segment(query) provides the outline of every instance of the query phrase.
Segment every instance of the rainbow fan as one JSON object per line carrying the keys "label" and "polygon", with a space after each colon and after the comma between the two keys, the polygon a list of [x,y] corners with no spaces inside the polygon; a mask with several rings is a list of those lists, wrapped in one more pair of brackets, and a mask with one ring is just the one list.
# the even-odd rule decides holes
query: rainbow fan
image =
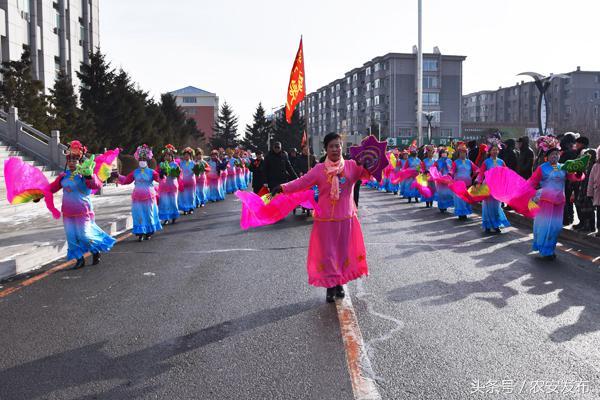
{"label": "rainbow fan", "polygon": [[95,162],[94,174],[103,182],[104,182],[111,176],[112,168],[114,162],[120,153],[120,149],[116,148],[118,149],[109,150],[103,154],[96,157]]}
{"label": "rainbow fan", "polygon": [[428,183],[429,181],[429,177],[425,174],[419,174],[411,185],[411,189],[412,189],[416,188],[423,197],[424,198],[431,198],[433,195]]}
{"label": "rainbow fan", "polygon": [[475,202],[483,201],[484,200],[488,197],[490,196],[490,189],[488,185],[486,184],[482,184],[480,185],[474,185],[469,188],[468,191],[469,194]]}
{"label": "rainbow fan", "polygon": [[4,161],[4,175],[8,202],[13,205],[26,203],[32,201],[38,201],[44,197],[46,206],[56,220],[60,217],[60,211],[54,206],[53,197],[50,188],[50,184],[47,178],[39,169],[24,162],[19,158],[12,157]]}
{"label": "rainbow fan", "polygon": [[451,176],[445,175],[440,175],[439,171],[435,165],[433,165],[430,169],[430,174],[433,181],[437,183],[449,185],[453,183],[453,180]]}
{"label": "rainbow fan", "polygon": [[490,189],[490,193],[494,198],[511,206],[517,212],[528,218],[534,218],[539,210],[539,206],[531,208],[531,201],[536,194],[536,190],[523,178],[515,172],[506,167],[496,167],[485,172],[485,179]]}

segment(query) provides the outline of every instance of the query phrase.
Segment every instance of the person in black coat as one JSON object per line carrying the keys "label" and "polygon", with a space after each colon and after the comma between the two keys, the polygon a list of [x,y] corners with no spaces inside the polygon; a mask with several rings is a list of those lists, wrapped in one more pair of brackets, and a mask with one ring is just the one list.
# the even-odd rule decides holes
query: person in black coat
{"label": "person in black coat", "polygon": [[516,143],[514,139],[509,139],[505,141],[505,145],[503,149],[502,149],[497,157],[504,161],[507,167],[514,171],[517,171],[518,160],[517,153],[515,149],[515,145]]}
{"label": "person in black coat", "polygon": [[534,159],[534,154],[533,150],[529,147],[529,136],[521,136],[517,141],[518,149],[519,151],[517,163],[517,173],[525,179],[529,179],[532,175],[533,171]]}
{"label": "person in black coat", "polygon": [[[559,163],[564,163],[569,160],[575,160],[578,156],[578,152],[575,147],[576,140],[576,136],[571,133],[567,133],[560,139],[560,144],[562,152]],[[574,213],[572,197],[574,188],[573,183],[566,179],[565,186],[565,199],[566,197],[563,219],[563,225],[566,226],[572,224],[574,220]]]}
{"label": "person in black coat", "polygon": [[477,159],[478,154],[478,150],[477,141],[473,140],[468,142],[468,156],[469,160],[475,163]]}
{"label": "person in black coat", "polygon": [[277,186],[297,178],[297,175],[292,166],[286,153],[282,152],[282,147],[280,142],[274,142],[272,149],[265,158],[264,163],[264,170],[267,184],[269,189],[275,188]]}
{"label": "person in black coat", "polygon": [[256,150],[256,159],[251,160],[250,165],[249,163],[248,168],[252,173],[252,182],[253,192],[257,193],[265,186],[267,186],[267,182],[264,169],[264,159],[262,150]]}
{"label": "person in black coat", "polygon": [[[308,155],[308,149],[306,146],[302,148],[302,154],[296,158],[294,163],[291,164],[297,174],[301,176],[307,173],[309,169],[310,169],[316,165],[316,159],[314,155]],[[309,165],[309,157],[310,159],[310,168]]]}

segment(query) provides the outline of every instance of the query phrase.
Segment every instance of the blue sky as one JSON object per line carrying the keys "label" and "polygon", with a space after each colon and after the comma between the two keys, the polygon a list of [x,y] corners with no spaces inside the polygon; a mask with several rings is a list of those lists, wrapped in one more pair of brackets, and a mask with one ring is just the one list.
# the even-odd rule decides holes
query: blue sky
{"label": "blue sky", "polygon": [[[284,103],[289,75],[301,33],[304,39],[307,90],[313,91],[374,57],[390,52],[410,52],[417,41],[417,0],[376,1],[338,0],[266,1],[144,0],[100,0],[100,38],[102,50],[113,64],[128,71],[140,85],[154,96],[189,85],[217,93],[221,101],[227,100],[239,116],[241,132],[260,100],[267,111]],[[424,50],[429,52],[437,45],[444,54],[466,55],[463,76],[463,93],[512,85],[521,80],[515,74],[525,71],[548,73],[569,72],[580,66],[585,70],[600,70],[599,31],[600,0],[424,0]]]}

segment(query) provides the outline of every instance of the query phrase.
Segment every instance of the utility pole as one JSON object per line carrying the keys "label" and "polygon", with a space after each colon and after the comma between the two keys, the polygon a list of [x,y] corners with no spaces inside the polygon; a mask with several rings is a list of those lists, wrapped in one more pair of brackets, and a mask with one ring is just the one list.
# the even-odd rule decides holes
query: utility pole
{"label": "utility pole", "polygon": [[416,114],[417,118],[418,136],[418,144],[419,146],[423,145],[423,128],[422,124],[423,102],[423,62],[422,39],[422,0],[418,0],[418,38],[417,61],[417,110]]}

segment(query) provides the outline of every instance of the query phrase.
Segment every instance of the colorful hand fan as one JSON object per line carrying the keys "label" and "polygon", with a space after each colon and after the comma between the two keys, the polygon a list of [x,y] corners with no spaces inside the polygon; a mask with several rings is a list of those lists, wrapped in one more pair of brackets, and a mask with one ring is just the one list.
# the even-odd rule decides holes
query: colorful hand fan
{"label": "colorful hand fan", "polygon": [[411,189],[412,189],[416,188],[423,197],[424,198],[431,198],[433,195],[432,191],[428,184],[429,178],[426,174],[419,174],[411,185]]}
{"label": "colorful hand fan", "polygon": [[488,185],[484,183],[485,184],[478,185],[474,185],[470,187],[469,186],[468,192],[475,202],[483,201],[484,200],[490,196],[490,190]]}
{"label": "colorful hand fan", "polygon": [[236,197],[238,197],[242,203],[242,209],[240,221],[241,228],[245,230],[249,228],[272,224],[284,218],[294,209],[299,205],[301,205],[306,208],[318,208],[317,204],[314,199],[314,193],[312,189],[300,192],[287,194],[285,193],[279,194],[273,197],[269,200],[269,194],[262,197],[252,192],[240,191],[235,192]]}
{"label": "colorful hand fan", "polygon": [[363,139],[360,146],[354,146],[350,147],[350,152],[351,158],[362,164],[367,171],[379,182],[382,180],[382,171],[389,163],[386,155],[387,141],[380,142],[373,136],[371,135],[364,139]]}
{"label": "colorful hand fan", "polygon": [[581,173],[586,171],[589,162],[591,158],[590,154],[586,154],[581,157],[574,160],[568,160],[562,165],[561,169],[570,173]]}
{"label": "colorful hand fan", "polygon": [[119,155],[120,149],[117,148],[113,150],[109,150],[103,154],[96,157],[95,162],[94,174],[103,182],[110,178],[113,168],[113,164]]}
{"label": "colorful hand fan", "polygon": [[417,170],[409,169],[404,169],[397,172],[396,171],[392,172],[391,176],[390,177],[392,183],[394,184],[398,184],[407,179],[416,177],[420,174]]}
{"label": "colorful hand fan", "polygon": [[391,152],[389,159],[390,165],[391,163],[392,168],[396,168],[397,163],[397,159],[395,155],[392,153]]}
{"label": "colorful hand fan", "polygon": [[485,172],[485,180],[490,189],[490,193],[494,198],[511,206],[517,212],[528,218],[534,218],[540,208],[530,208],[530,202],[536,194],[536,190],[523,178],[515,172],[506,167],[496,167]]}
{"label": "colorful hand fan", "polygon": [[487,185],[471,186],[468,190],[465,181],[456,180],[452,184],[448,185],[452,192],[453,192],[460,198],[464,201],[468,203],[473,204],[485,200],[485,198],[489,197],[489,188]]}
{"label": "colorful hand fan", "polygon": [[265,195],[270,193],[267,187],[263,186],[259,191],[257,194],[257,195],[261,197]]}
{"label": "colorful hand fan", "polygon": [[12,157],[4,161],[4,177],[6,186],[7,200],[13,205],[26,203],[44,198],[46,206],[56,220],[60,217],[60,211],[55,208],[49,182],[45,175],[39,169],[24,162],[19,158]]}
{"label": "colorful hand fan", "polygon": [[435,165],[433,165],[430,169],[429,173],[430,171],[431,178],[432,180],[437,183],[449,185],[453,183],[454,182],[451,176],[445,175],[441,175]]}

